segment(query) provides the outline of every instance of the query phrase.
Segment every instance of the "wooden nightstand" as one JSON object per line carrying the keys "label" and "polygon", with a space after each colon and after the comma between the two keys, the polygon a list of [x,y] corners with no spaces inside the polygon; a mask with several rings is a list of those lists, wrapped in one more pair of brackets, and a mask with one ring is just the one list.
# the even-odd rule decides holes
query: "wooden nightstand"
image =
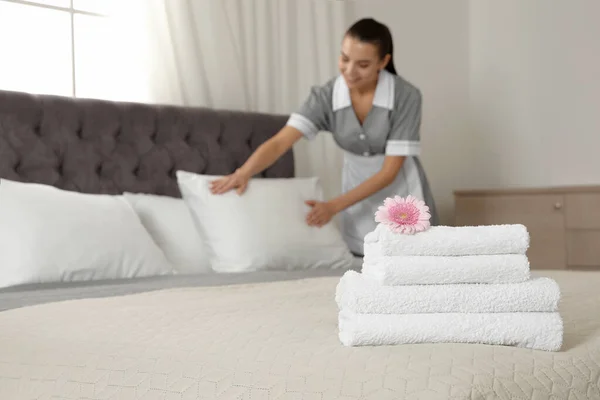
{"label": "wooden nightstand", "polygon": [[532,269],[600,269],[600,186],[581,186],[577,187],[567,187],[523,189],[471,190],[454,191],[455,209],[455,226],[514,223],[521,223],[527,227],[531,236],[531,244],[528,253]]}

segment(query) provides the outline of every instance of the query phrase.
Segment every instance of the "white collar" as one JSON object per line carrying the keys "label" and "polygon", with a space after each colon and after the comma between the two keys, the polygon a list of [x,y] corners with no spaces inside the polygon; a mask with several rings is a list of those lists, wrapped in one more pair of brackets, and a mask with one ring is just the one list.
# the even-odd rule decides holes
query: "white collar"
{"label": "white collar", "polygon": [[[383,69],[379,74],[378,81],[372,105],[392,110],[394,105],[394,100],[395,80],[393,74]],[[351,107],[351,100],[349,90],[344,78],[340,75],[336,80],[334,86],[332,98],[332,106],[334,112],[347,107]]]}

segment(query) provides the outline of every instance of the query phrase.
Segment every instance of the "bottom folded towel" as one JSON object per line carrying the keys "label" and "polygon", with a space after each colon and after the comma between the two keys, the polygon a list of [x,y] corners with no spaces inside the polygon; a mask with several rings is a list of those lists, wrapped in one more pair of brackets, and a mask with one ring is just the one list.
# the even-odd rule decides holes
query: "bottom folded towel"
{"label": "bottom folded towel", "polygon": [[563,322],[558,312],[489,313],[444,313],[422,314],[358,314],[343,309],[339,314],[339,338],[344,346],[368,346],[431,343],[472,343],[513,346],[548,351],[557,351],[561,349],[563,338]]}

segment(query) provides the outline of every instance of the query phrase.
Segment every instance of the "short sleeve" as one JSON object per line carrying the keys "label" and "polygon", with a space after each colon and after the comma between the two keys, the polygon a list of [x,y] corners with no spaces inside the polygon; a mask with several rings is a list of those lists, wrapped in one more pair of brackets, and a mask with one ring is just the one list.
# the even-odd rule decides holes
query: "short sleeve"
{"label": "short sleeve", "polygon": [[398,156],[418,156],[420,153],[420,131],[422,108],[422,96],[420,91],[413,87],[402,94],[402,98],[398,101],[399,107],[393,111],[391,122],[391,128],[386,145],[385,155]]}
{"label": "short sleeve", "polygon": [[326,87],[318,86],[314,86],[306,100],[296,112],[292,113],[287,123],[302,132],[307,139],[313,139],[319,131],[324,131],[329,130],[329,124],[328,111],[331,107],[331,103]]}

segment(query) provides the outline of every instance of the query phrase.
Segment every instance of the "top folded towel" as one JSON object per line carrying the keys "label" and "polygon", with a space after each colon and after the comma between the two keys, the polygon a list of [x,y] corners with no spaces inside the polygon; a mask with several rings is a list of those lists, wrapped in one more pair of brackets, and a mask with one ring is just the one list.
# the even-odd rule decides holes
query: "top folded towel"
{"label": "top folded towel", "polygon": [[380,248],[381,254],[385,256],[394,256],[405,255],[416,256],[421,255],[442,256],[482,255],[505,254],[526,254],[530,241],[530,235],[525,226],[521,224],[513,224],[478,226],[462,226],[458,227],[444,226],[434,226],[425,231],[414,234],[404,234],[394,233],[384,225],[379,224],[376,229],[365,236],[365,243],[376,243]]}

